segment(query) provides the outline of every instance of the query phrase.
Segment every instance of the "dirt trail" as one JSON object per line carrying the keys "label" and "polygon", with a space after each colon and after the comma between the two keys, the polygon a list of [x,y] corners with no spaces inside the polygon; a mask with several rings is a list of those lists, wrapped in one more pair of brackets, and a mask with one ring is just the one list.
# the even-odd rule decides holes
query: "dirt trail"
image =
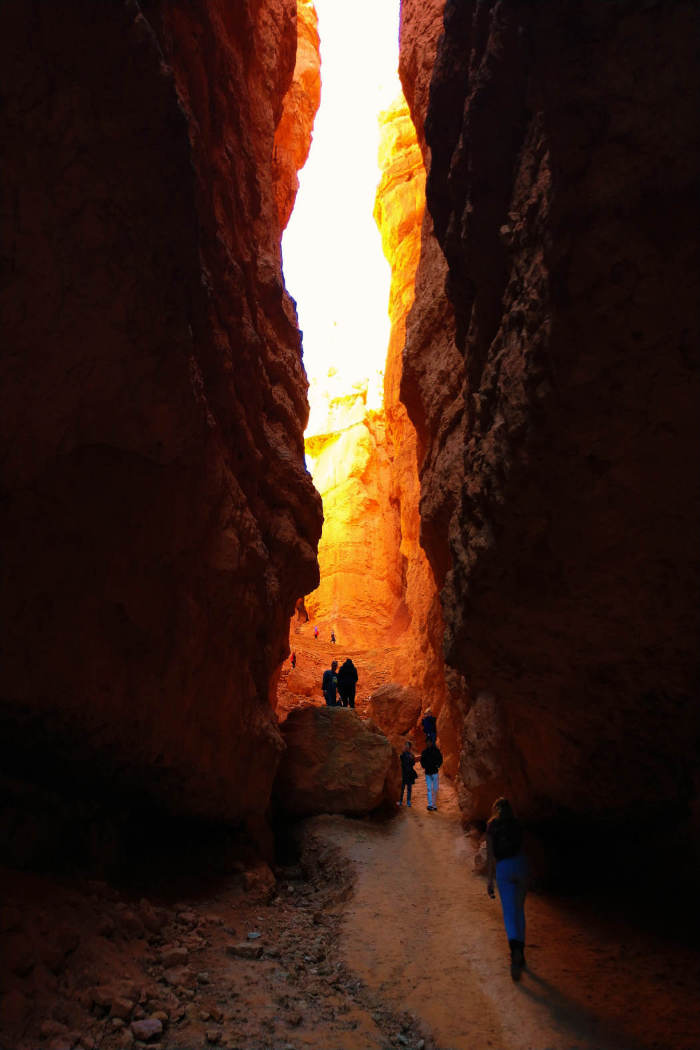
{"label": "dirt trail", "polygon": [[700,1015],[697,996],[700,977],[700,959],[685,948],[651,938],[573,906],[567,907],[531,893],[526,908],[528,927],[527,969],[519,985],[511,981],[499,903],[487,899],[484,878],[473,873],[472,847],[459,826],[454,793],[447,784],[441,785],[439,813],[427,813],[423,779],[416,784],[413,806],[385,827],[333,818],[316,818],[314,830],[348,854],[357,872],[356,885],[345,914],[339,957],[389,1007],[414,1015],[430,1044],[444,1050],[601,1050],[696,1050],[700,1045]]}

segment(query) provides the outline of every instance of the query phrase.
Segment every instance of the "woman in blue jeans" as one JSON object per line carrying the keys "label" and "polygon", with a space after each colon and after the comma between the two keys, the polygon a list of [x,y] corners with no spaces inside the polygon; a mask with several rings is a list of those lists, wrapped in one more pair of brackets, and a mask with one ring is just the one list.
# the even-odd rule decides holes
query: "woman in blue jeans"
{"label": "woman in blue jeans", "polygon": [[524,950],[525,942],[525,927],[524,904],[527,886],[527,862],[522,850],[522,826],[516,818],[508,799],[498,798],[493,804],[491,818],[487,825],[487,859],[488,895],[494,897],[494,879],[498,887],[505,927],[511,952],[511,977],[518,981],[525,964]]}

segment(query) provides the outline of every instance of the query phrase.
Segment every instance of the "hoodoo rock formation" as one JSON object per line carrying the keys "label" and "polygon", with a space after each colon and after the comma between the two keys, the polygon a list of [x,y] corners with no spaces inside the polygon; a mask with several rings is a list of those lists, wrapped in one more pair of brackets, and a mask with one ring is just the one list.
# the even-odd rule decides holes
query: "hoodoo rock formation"
{"label": "hoodoo rock formation", "polygon": [[295,309],[283,286],[280,262],[280,225],[273,176],[273,142],[295,64],[295,0],[197,0],[186,5],[121,3],[30,6],[11,0],[0,9],[0,77],[4,116],[3,210],[2,543],[5,574],[2,592],[3,650],[0,708],[3,771],[6,778],[42,777],[56,789],[80,785],[89,798],[130,793],[174,812],[238,821],[265,810],[282,741],[268,696],[275,671],[285,654],[289,618],[297,598],[318,583],[316,552],[322,509],[304,465],[302,432],[308,412]]}
{"label": "hoodoo rock formation", "polygon": [[449,2],[433,68],[440,8],[407,0],[402,4],[401,73],[415,124],[426,132],[427,202],[449,270],[447,289],[457,317],[454,344],[438,323],[450,308],[433,294],[442,265],[426,228],[404,358],[402,394],[418,431],[421,454],[421,535],[442,590],[449,679],[464,680],[463,805],[468,816],[482,816],[495,791],[508,790],[526,817],[642,821],[663,806],[669,820],[686,819],[698,798],[698,448],[698,120],[697,12],[695,3],[584,5]]}

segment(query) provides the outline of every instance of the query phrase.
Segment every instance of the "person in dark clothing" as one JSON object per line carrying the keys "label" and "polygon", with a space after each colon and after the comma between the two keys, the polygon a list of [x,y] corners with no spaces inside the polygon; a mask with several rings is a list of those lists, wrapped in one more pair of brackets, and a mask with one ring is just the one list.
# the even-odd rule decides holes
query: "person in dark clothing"
{"label": "person in dark clothing", "polygon": [[516,818],[508,799],[498,798],[493,804],[491,818],[487,825],[486,837],[487,845],[487,890],[490,897],[494,897],[494,880],[497,884],[501,902],[503,917],[511,954],[511,977],[516,981],[520,979],[521,972],[525,965],[525,925],[524,904],[527,886],[527,863],[522,848],[523,837],[522,826]]}
{"label": "person in dark clothing", "polygon": [[439,779],[438,772],[443,762],[443,757],[435,742],[429,742],[427,746],[421,754],[420,762],[425,772],[426,785],[428,802],[427,807],[428,811],[437,811],[436,803],[439,784]]}
{"label": "person in dark clothing", "polygon": [[333,630],[331,630],[330,639],[331,643],[335,644],[336,640],[335,634]]}
{"label": "person in dark clothing", "polygon": [[324,671],[322,681],[322,690],[325,700],[327,706],[336,706],[337,674],[338,663],[334,660],[332,663],[331,668]]}
{"label": "person in dark clothing", "polygon": [[319,630],[318,626],[314,626],[314,638],[317,639],[318,639],[319,635]]}
{"label": "person in dark clothing", "polygon": [[348,657],[341,666],[338,672],[338,691],[342,705],[345,706],[355,707],[355,700],[356,684],[358,680],[358,672],[352,660]]}
{"label": "person in dark clothing", "polygon": [[412,744],[410,740],[406,740],[404,751],[400,754],[400,759],[402,770],[402,784],[400,801],[396,802],[398,806],[403,806],[404,788],[406,791],[406,803],[407,807],[411,807],[411,801],[412,787],[417,778],[417,774],[414,768],[416,757],[412,751]]}
{"label": "person in dark clothing", "polygon": [[422,720],[422,728],[428,744],[436,742],[436,720],[432,713],[431,708],[428,707]]}
{"label": "person in dark clothing", "polygon": [[293,670],[296,666],[296,655],[295,651],[293,651],[290,658],[290,662]]}

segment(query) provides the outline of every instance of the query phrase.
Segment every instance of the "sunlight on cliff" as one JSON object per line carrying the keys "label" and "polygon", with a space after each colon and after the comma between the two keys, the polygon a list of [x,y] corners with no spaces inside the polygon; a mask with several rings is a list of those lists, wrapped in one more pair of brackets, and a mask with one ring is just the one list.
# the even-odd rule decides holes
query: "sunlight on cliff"
{"label": "sunlight on cliff", "polygon": [[398,2],[360,0],[352,5],[338,4],[337,0],[316,0],[321,42],[322,80],[321,103],[315,122],[309,160],[299,175],[300,187],[292,216],[283,239],[285,283],[297,302],[300,326],[303,332],[304,362],[310,384],[309,398],[311,413],[307,434],[326,432],[330,401],[364,389],[367,406],[378,408],[382,400],[383,373],[389,334],[388,310],[390,274],[373,217],[375,190],[380,177],[377,157],[379,145],[378,115],[401,91],[398,76]]}

